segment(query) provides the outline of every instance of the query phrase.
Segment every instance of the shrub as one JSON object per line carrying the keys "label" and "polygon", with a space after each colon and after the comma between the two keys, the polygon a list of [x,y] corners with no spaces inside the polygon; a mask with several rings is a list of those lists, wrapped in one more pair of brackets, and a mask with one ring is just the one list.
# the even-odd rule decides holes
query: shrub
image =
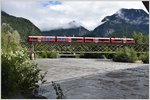
{"label": "shrub", "polygon": [[[11,50],[15,51],[19,49],[20,49],[21,45],[20,44],[20,37],[19,33],[15,30],[16,31],[12,31],[12,28],[10,33],[10,30],[6,32],[2,31],[2,32],[1,36],[2,34],[1,38],[2,42],[1,40],[2,44],[2,50],[5,51],[11,51]],[[2,28],[4,27],[3,25]]]}
{"label": "shrub", "polygon": [[107,53],[103,54],[105,55],[107,59],[113,59],[114,54],[112,53]]}
{"label": "shrub", "polygon": [[47,58],[47,52],[41,52],[41,57],[43,58]]}
{"label": "shrub", "polygon": [[38,57],[45,58],[57,58],[58,53],[54,51],[41,51],[36,53]]}
{"label": "shrub", "polygon": [[104,59],[102,58],[107,59],[105,58],[109,59],[112,59],[114,54],[110,53],[86,53],[82,55],[81,54],[80,58],[101,58]]}
{"label": "shrub", "polygon": [[79,57],[83,58],[103,58],[104,56],[100,53],[85,53]]}
{"label": "shrub", "polygon": [[2,90],[2,98],[12,98],[8,96],[11,96],[22,93],[29,94],[27,93],[31,94],[31,92],[37,85],[38,81],[41,81],[41,76],[43,76],[43,74],[40,74],[40,70],[37,66],[37,64],[32,63],[29,59],[28,53],[27,50],[22,48],[20,44],[20,37],[19,33],[15,30],[12,29],[10,25],[6,24],[3,24],[2,27],[2,35],[1,39],[2,41],[1,66],[2,69],[1,74],[2,78],[1,82]]}
{"label": "shrub", "polygon": [[26,93],[28,93],[32,91],[33,90],[40,79],[40,70],[37,66],[37,64],[31,63],[27,54],[27,51],[25,50],[18,50],[20,51],[10,52],[2,52],[1,59],[2,57],[2,65],[1,63],[2,71],[2,98],[7,98],[11,92],[11,94],[18,92],[19,91]]}
{"label": "shrub", "polygon": [[123,47],[125,48],[121,48],[116,51],[116,55],[114,55],[113,59],[114,61],[125,62],[134,62],[138,59],[137,56],[137,55],[134,49],[133,48]]}
{"label": "shrub", "polygon": [[145,54],[141,54],[139,57],[140,61],[141,59],[143,63],[149,63],[149,53],[143,53]]}
{"label": "shrub", "polygon": [[50,51],[52,52],[47,52],[47,57],[50,58],[57,58],[58,53],[54,51]]}

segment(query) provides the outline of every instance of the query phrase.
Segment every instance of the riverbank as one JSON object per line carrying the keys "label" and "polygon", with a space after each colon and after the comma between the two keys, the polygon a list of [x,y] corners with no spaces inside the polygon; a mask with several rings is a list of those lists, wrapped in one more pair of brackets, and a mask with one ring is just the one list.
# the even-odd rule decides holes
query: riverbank
{"label": "riverbank", "polygon": [[126,99],[124,98],[131,99],[135,99],[148,98],[148,91],[149,87],[148,80],[149,80],[148,75],[149,66],[148,64],[136,63],[122,63],[114,62],[110,60],[92,59],[87,59],[67,58],[61,58],[57,59],[37,59],[38,65],[42,70],[48,71],[46,78],[49,83],[44,85],[41,89],[43,91],[40,93],[50,99],[55,99],[56,97],[55,91],[51,85],[51,81],[55,81],[56,83],[60,83],[61,87],[66,98],[71,99],[115,99],[119,98]]}

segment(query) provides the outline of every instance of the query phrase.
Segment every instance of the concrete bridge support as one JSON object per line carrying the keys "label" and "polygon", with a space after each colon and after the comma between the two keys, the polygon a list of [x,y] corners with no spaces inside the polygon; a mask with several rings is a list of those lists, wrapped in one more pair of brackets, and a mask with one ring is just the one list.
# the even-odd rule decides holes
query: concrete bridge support
{"label": "concrete bridge support", "polygon": [[31,43],[30,46],[29,50],[30,49],[29,53],[30,59],[31,60],[35,60],[35,54],[34,49],[35,51],[34,47],[34,43]]}

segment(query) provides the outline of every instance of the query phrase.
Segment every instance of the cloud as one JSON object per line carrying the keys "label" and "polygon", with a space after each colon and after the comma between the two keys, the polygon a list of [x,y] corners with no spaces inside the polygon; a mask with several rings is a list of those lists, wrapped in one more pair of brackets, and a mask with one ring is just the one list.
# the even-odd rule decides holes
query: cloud
{"label": "cloud", "polygon": [[2,0],[2,10],[8,13],[9,14],[20,17],[23,17],[28,19],[32,22],[38,27],[42,30],[48,30],[66,27],[70,22],[75,21],[78,23],[81,23],[81,25],[90,30],[92,30],[96,27],[101,24],[101,20],[106,16],[111,15],[115,13],[120,9],[123,8],[128,8],[143,9],[147,12],[144,6],[141,1],[66,1],[57,1],[39,0]]}

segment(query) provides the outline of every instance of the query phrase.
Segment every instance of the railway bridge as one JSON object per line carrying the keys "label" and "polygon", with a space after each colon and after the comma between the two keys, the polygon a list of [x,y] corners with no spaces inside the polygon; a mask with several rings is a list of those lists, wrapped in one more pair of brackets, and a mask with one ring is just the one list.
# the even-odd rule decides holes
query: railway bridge
{"label": "railway bridge", "polygon": [[55,51],[59,53],[59,54],[63,54],[66,53],[70,54],[77,53],[75,54],[91,53],[116,53],[117,48],[118,49],[126,46],[127,47],[132,48],[138,53],[144,53],[149,51],[149,44],[128,44],[112,43],[75,43],[55,42],[50,43],[40,42],[32,42],[28,43],[30,42],[25,42],[21,44],[26,47],[27,47],[31,55],[32,54],[33,54],[40,51]]}

